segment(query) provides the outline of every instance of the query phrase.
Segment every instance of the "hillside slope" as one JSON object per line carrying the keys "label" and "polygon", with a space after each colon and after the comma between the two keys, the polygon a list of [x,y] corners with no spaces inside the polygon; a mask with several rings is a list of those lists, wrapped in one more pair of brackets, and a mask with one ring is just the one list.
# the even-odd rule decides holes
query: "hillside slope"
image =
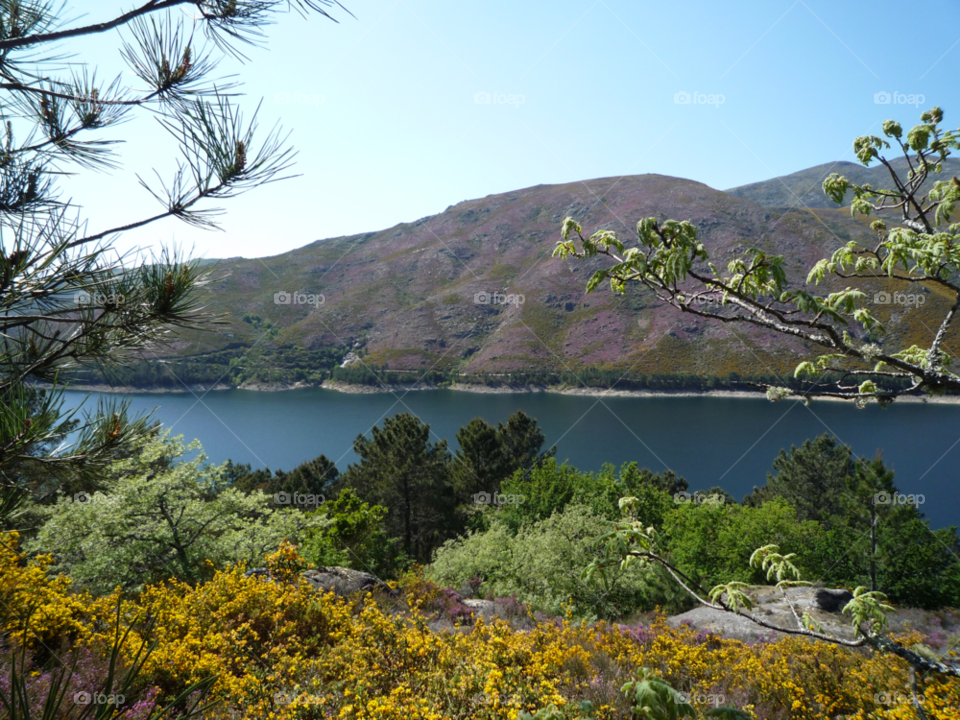
{"label": "hillside slope", "polygon": [[[574,216],[590,231],[610,227],[629,239],[639,218],[653,216],[693,221],[715,262],[722,267],[732,255],[753,246],[788,257],[791,276],[801,283],[812,263],[853,238],[865,239],[870,231],[844,209],[775,211],[693,181],[651,174],[535,187],[463,202],[437,215],[377,232],[319,241],[273,258],[221,260],[208,299],[209,308],[226,314],[232,323],[222,332],[182,336],[174,352],[183,357],[227,348],[297,346],[309,349],[357,345],[370,355],[363,361],[405,370],[459,369],[465,372],[499,372],[522,368],[562,370],[602,367],[647,374],[686,372],[711,375],[780,373],[791,370],[802,347],[796,342],[750,327],[707,322],[659,303],[650,293],[635,288],[618,298],[605,287],[587,297],[583,289],[596,264],[556,260],[550,257],[564,217]],[[939,302],[934,298],[920,309],[900,315],[880,306],[878,313],[895,334],[925,343]],[[319,296],[316,305],[275,304],[276,292]],[[500,304],[478,301],[478,293],[522,295],[523,303]],[[276,327],[264,334],[267,321]]]}
{"label": "hillside slope", "polygon": [[[766,207],[801,208],[836,208],[835,204],[822,191],[823,180],[834,172],[844,176],[857,185],[871,184],[875,188],[891,188],[890,172],[878,162],[868,168],[856,162],[839,161],[815,166],[788,175],[729,189],[728,193]],[[942,174],[929,176],[923,187],[925,193],[938,180],[947,180],[954,175],[960,175],[960,159],[949,158],[942,165]],[[909,168],[905,159],[901,157],[891,161],[891,165],[902,179],[906,179]],[[849,191],[845,199],[845,205],[850,205],[853,195]]]}

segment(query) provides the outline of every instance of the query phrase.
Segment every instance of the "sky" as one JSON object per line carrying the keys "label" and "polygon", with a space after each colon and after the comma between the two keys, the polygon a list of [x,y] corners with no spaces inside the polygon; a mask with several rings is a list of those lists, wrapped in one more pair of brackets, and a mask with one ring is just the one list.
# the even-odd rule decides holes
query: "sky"
{"label": "sky", "polygon": [[[947,128],[960,126],[960,84],[955,81],[960,52],[959,1],[945,0],[920,13],[888,0],[868,4],[819,0],[771,0],[730,2],[622,0],[496,0],[478,3],[431,0],[342,0],[355,17],[334,10],[340,22],[283,14],[267,31],[266,47],[247,49],[249,61],[224,60],[217,76],[237,74],[244,82],[242,104],[249,118],[259,105],[260,139],[277,123],[290,132],[289,143],[298,151],[294,177],[223,203],[222,231],[202,231],[171,218],[117,238],[119,250],[153,249],[174,244],[204,258],[269,257],[321,239],[379,230],[437,213],[462,201],[537,185],[648,173],[695,179],[720,190],[771,178],[825,162],[851,160],[854,137],[879,133],[882,120],[894,118],[910,128],[925,108],[941,105]],[[158,206],[136,178],[169,177],[175,168],[177,145],[148,112],[108,133],[123,142],[120,169],[107,173],[81,172],[63,182],[64,195],[80,205],[90,231],[100,231],[156,214]],[[107,77],[126,72],[119,51],[124,31],[63,45]],[[81,23],[100,21],[131,4],[110,0],[77,0],[68,3]],[[128,73],[123,84],[139,85]]]}

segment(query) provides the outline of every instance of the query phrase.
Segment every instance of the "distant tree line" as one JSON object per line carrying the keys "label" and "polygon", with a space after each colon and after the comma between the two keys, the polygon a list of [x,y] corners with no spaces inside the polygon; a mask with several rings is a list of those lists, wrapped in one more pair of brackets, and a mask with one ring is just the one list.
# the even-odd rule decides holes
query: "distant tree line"
{"label": "distant tree line", "polygon": [[[250,348],[243,346],[191,357],[141,360],[130,364],[119,373],[109,377],[112,383],[118,377],[132,388],[182,389],[186,385],[221,383],[233,387],[252,382],[319,386],[326,380],[365,386],[411,386],[445,387],[455,383],[501,387],[579,387],[630,390],[704,392],[714,390],[758,390],[776,383],[804,393],[837,379],[826,375],[815,381],[771,374],[743,375],[733,372],[722,376],[686,373],[665,373],[642,374],[615,369],[588,367],[567,371],[537,368],[499,372],[483,372],[464,374],[458,369],[400,370],[367,362],[353,363],[345,367],[339,366],[348,351],[347,346],[332,346],[311,350],[298,347]],[[94,367],[77,372],[76,382],[83,384],[103,384],[108,379]],[[890,390],[903,389],[907,380],[895,378],[879,378],[878,387]]]}
{"label": "distant tree line", "polygon": [[184,385],[219,383],[235,387],[247,382],[290,384],[299,382],[310,385],[319,385],[330,376],[331,370],[338,366],[347,350],[343,347],[327,347],[315,350],[308,350],[298,347],[264,348],[251,348],[243,346],[184,358],[146,359],[131,363],[120,371],[108,377],[91,367],[78,372],[75,381],[79,384],[91,384],[114,383],[118,380],[133,388],[183,389]]}

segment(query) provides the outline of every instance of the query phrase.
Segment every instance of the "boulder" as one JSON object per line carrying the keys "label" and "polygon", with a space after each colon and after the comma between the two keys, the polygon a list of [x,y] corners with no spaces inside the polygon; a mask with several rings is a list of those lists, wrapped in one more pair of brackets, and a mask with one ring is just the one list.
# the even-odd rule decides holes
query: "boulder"
{"label": "boulder", "polygon": [[[370,574],[344,567],[334,566],[307,570],[301,576],[316,589],[321,592],[332,591],[341,596],[345,596],[360,592],[384,592],[393,596],[397,594],[387,584]],[[268,580],[274,580],[267,568],[253,568],[245,572],[245,576],[252,576],[261,577]]]}
{"label": "boulder", "polygon": [[817,608],[826,612],[835,613],[841,612],[848,602],[853,599],[853,594],[847,590],[826,589],[822,588],[815,591],[814,598]]}
{"label": "boulder", "polygon": [[333,591],[338,595],[344,596],[359,592],[384,592],[391,595],[396,595],[387,584],[370,574],[344,567],[334,566],[308,570],[301,574],[316,590],[324,592]]}

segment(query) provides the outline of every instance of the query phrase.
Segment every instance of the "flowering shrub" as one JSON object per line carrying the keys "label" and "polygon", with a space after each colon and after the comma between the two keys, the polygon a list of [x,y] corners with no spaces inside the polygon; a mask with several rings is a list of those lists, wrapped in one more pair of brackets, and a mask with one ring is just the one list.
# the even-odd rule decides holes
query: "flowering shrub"
{"label": "flowering shrub", "polygon": [[[210,720],[301,720],[319,718],[413,720],[513,719],[555,705],[559,718],[608,720],[633,717],[621,687],[636,680],[638,669],[646,666],[687,698],[702,713],[716,703],[743,709],[759,718],[774,720],[851,718],[857,720],[912,718],[906,662],[796,637],[750,645],[709,635],[690,627],[670,628],[662,615],[641,628],[558,618],[521,631],[501,620],[480,620],[439,633],[429,627],[432,586],[412,575],[400,582],[401,599],[339,598],[331,593],[320,595],[298,577],[285,582],[245,576],[239,566],[195,587],[176,581],[150,587],[130,606],[129,621],[137,609],[154,619],[157,647],[144,666],[146,684],[156,687],[156,702],[162,706],[197,680],[219,674],[214,690],[224,701],[203,715]],[[99,601],[72,596],[67,581],[47,578],[35,563],[19,563],[17,552],[0,553],[0,593],[41,598],[56,626],[71,629],[75,648],[97,647],[110,639]],[[929,675],[918,680],[927,716],[933,720],[956,719],[960,705],[960,682]],[[286,545],[271,564],[297,567],[299,562]],[[921,639],[919,635],[900,639],[910,644]],[[117,717],[132,710],[122,706]]]}

